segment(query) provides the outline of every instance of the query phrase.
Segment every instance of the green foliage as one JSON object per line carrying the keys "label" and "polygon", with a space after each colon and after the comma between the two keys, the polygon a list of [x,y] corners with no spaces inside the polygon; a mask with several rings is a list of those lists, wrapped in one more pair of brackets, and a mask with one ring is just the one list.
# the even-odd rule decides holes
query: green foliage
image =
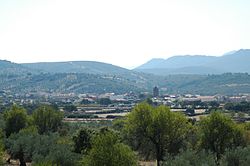
{"label": "green foliage", "polygon": [[5,123],[6,123],[4,119],[4,117],[2,113],[0,113],[0,129],[3,129],[1,130],[5,129]]}
{"label": "green foliage", "polygon": [[76,134],[74,135],[72,139],[73,139],[74,145],[74,152],[79,153],[86,154],[89,150],[91,147],[91,138],[93,137],[94,133],[94,131],[86,128],[81,128],[83,129],[78,130]]}
{"label": "green foliage", "polygon": [[201,125],[200,123],[201,131],[201,147],[211,151],[216,154],[215,155],[216,160],[218,163],[218,161],[224,153],[227,148],[232,148],[236,147],[240,145],[244,145],[245,144],[244,139],[243,132],[230,118],[225,116],[221,113],[217,112],[213,112],[210,116],[201,120]]}
{"label": "green foliage", "polygon": [[31,161],[32,155],[33,150],[36,136],[36,133],[31,132],[27,132],[30,130],[22,130],[18,133],[11,134],[9,138],[7,139],[5,144],[8,154],[10,154],[11,158],[18,159],[19,159],[20,163],[20,165],[26,165],[26,161]]}
{"label": "green foliage", "polygon": [[238,103],[226,103],[224,107],[225,109],[238,112],[249,112],[250,110],[250,102],[242,102]]}
{"label": "green foliage", "polygon": [[[73,92],[78,93],[102,93],[113,92],[119,94],[131,91],[136,92],[141,92],[146,91],[151,92],[153,85],[159,85],[159,87],[167,87],[167,93],[174,94],[174,93],[183,94],[187,93],[196,94],[213,95],[217,94],[228,95],[243,93],[250,93],[249,79],[250,75],[245,73],[234,73],[236,74],[229,73],[218,75],[198,75],[186,74],[159,76],[126,70],[121,71],[117,68],[112,70],[108,69],[108,73],[102,71],[107,69],[106,67],[101,69],[100,72],[96,72],[96,67],[93,71],[93,66],[83,72],[82,68],[80,68],[81,72],[74,71],[80,69],[75,69],[67,70],[67,72],[60,72],[61,68],[58,71],[53,69],[51,73],[46,72],[42,73],[34,70],[31,71],[28,69],[12,63],[16,67],[12,68],[4,67],[0,72],[0,81],[1,79],[0,89],[8,89],[15,93],[27,93],[35,90],[44,92],[55,91],[65,93]],[[49,67],[56,68],[59,66],[54,66],[51,63]],[[38,64],[31,65],[36,68]],[[70,64],[62,64],[64,65],[68,66]],[[75,65],[70,65],[70,68]],[[65,70],[64,66],[62,70]],[[142,95],[141,98],[145,98]]]}
{"label": "green foliage", "polygon": [[90,103],[92,102],[87,99],[82,99],[81,104],[86,104],[84,105],[90,104],[92,104]]}
{"label": "green foliage", "polygon": [[19,159],[20,163],[23,163],[23,166],[26,162],[31,161],[35,164],[41,165],[47,163],[51,163],[51,165],[56,165],[65,166],[72,165],[72,166],[76,165],[78,160],[80,156],[78,154],[71,152],[71,148],[69,144],[61,143],[60,143],[59,139],[61,138],[56,134],[40,135],[35,132],[31,129],[27,130],[25,129],[16,134],[13,134],[7,139],[6,144],[7,151],[11,156],[11,157],[15,159]]}
{"label": "green foliage", "polygon": [[26,127],[28,122],[28,119],[26,111],[22,108],[15,105],[11,107],[9,111],[8,109],[4,114],[5,126],[5,132],[7,137],[8,137],[13,133],[17,133],[22,129]]}
{"label": "green foliage", "polygon": [[112,103],[110,99],[108,98],[100,98],[100,100],[99,98],[97,102],[101,105],[108,105]]}
{"label": "green foliage", "polygon": [[116,118],[118,119],[114,119],[112,122],[112,128],[117,131],[121,132],[123,130],[125,123],[125,122],[124,118]]}
{"label": "green foliage", "polygon": [[171,112],[169,108],[164,106],[160,106],[155,108],[146,103],[142,103],[137,105],[128,116],[126,122],[125,127],[125,131],[127,134],[129,141],[134,148],[146,156],[153,155],[157,160],[158,166],[160,161],[163,161],[166,152],[172,154],[176,154],[182,146],[188,129],[187,120],[183,115],[177,113]]}
{"label": "green foliage", "polygon": [[92,148],[89,153],[83,160],[82,165],[91,166],[102,166],[100,165],[107,166],[133,166],[137,165],[137,161],[134,152],[126,145],[120,142],[117,135],[114,133],[110,131],[103,131],[93,139],[92,146]]}
{"label": "green foliage", "polygon": [[3,159],[4,151],[2,139],[0,136],[0,166],[2,166],[4,164]]}
{"label": "green foliage", "polygon": [[178,155],[172,158],[173,157],[169,157],[163,165],[170,166],[216,166],[215,159],[214,161],[214,156],[210,153],[205,152],[204,150],[202,151],[196,152],[192,150],[189,150],[182,152]]}
{"label": "green foliage", "polygon": [[37,135],[36,139],[33,141],[33,145],[32,160],[34,164],[41,164],[48,163],[51,165],[55,165],[66,166],[70,165],[71,166],[77,165],[78,160],[79,162],[80,156],[77,154],[72,152],[71,149],[72,149],[69,143],[61,138],[58,134],[51,133],[47,135]]}
{"label": "green foliage", "polygon": [[35,125],[37,126],[38,130],[39,133],[42,134],[50,132],[56,132],[61,125],[62,125],[63,113],[62,113],[58,111],[53,109],[54,108],[46,105],[42,106],[41,106],[37,109],[36,109],[32,115],[34,122]]}
{"label": "green foliage", "polygon": [[74,105],[66,105],[64,108],[65,111],[70,112],[77,111],[77,107]]}
{"label": "green foliage", "polygon": [[80,156],[77,154],[70,151],[70,147],[69,145],[61,144],[55,144],[50,146],[52,147],[48,149],[50,150],[49,151],[46,155],[42,156],[35,156],[34,161],[36,163],[44,163],[48,162],[52,164],[50,165],[71,166],[76,166],[79,160],[80,160]]}
{"label": "green foliage", "polygon": [[146,101],[147,104],[152,105],[153,105],[153,102],[151,98],[147,98]]}
{"label": "green foliage", "polygon": [[[46,92],[50,91],[64,93],[102,93],[113,92],[119,94],[128,93],[126,92],[132,91],[134,92],[145,91],[145,87],[139,86],[142,84],[137,84],[132,80],[126,78],[126,76],[121,76],[96,74],[76,73],[42,73],[32,74],[31,76],[23,75],[12,75],[10,78],[8,75],[0,73],[0,78],[1,82],[0,87],[2,89],[7,88],[11,90],[11,92],[21,94],[31,92],[35,89],[39,92],[39,91]],[[140,78],[135,78],[136,80]],[[145,80],[142,81],[145,82]]]}
{"label": "green foliage", "polygon": [[71,115],[67,115],[67,118],[98,118],[98,116],[97,115],[89,114],[69,114]]}
{"label": "green foliage", "polygon": [[224,156],[223,157],[220,162],[222,166],[248,166],[250,162],[250,148],[249,146],[247,147],[238,147],[235,149],[227,149]]}
{"label": "green foliage", "polygon": [[33,163],[32,166],[57,166],[55,165],[50,161],[45,161],[43,162],[37,163]]}
{"label": "green foliage", "polygon": [[4,147],[3,143],[4,135],[3,128],[4,130],[4,122],[5,124],[3,117],[1,113],[0,114],[0,166],[2,166],[4,162],[3,161]]}

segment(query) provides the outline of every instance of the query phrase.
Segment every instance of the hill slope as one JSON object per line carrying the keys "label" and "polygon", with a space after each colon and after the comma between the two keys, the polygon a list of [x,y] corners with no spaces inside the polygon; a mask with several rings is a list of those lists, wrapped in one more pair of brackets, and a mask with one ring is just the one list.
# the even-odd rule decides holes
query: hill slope
{"label": "hill slope", "polygon": [[156,85],[160,88],[160,93],[177,94],[192,94],[213,95],[217,94],[226,95],[236,95],[240,93],[250,93],[250,75],[246,74],[236,74],[208,75],[182,75],[154,76],[146,75],[136,80],[131,80],[123,77],[99,75],[80,73],[57,73],[53,74],[49,73],[39,73],[41,74],[17,75],[5,75],[0,74],[0,89],[8,91],[14,94],[24,95],[24,94],[45,92],[50,93],[56,92],[59,93],[71,93],[73,92],[77,94],[82,93],[103,93],[112,92],[118,94],[127,93],[131,91],[140,93],[146,91],[150,93],[152,92],[152,88]]}
{"label": "hill slope", "polygon": [[0,75],[0,89],[13,92],[12,93],[25,95],[30,92],[46,92],[50,93],[54,92],[63,93],[71,93],[73,92],[77,94],[82,93],[102,93],[113,92],[118,94],[132,91],[135,92],[143,91],[145,90],[144,86],[117,76],[109,76],[99,75],[80,73],[72,73],[74,74],[66,73],[58,73],[54,74],[46,73],[40,73],[42,74],[20,75],[10,75],[8,76],[4,75]]}
{"label": "hill slope", "polygon": [[67,62],[47,62],[31,63],[27,63],[21,64],[24,66],[28,68],[42,71],[52,73],[79,73],[98,74],[127,74],[131,73],[131,71],[117,66],[105,63],[92,61],[69,61]]}
{"label": "hill slope", "polygon": [[33,71],[26,67],[20,64],[9,62],[11,61],[1,60],[0,61],[0,74],[4,74],[7,75],[12,74],[21,75],[26,74],[31,72],[35,72],[34,73],[38,71],[34,70]]}
{"label": "hill slope", "polygon": [[224,95],[236,95],[242,93],[250,93],[250,75],[245,73],[234,73],[236,74],[228,73],[224,73],[226,74],[214,75],[169,75],[164,77],[165,79],[166,80],[161,82],[160,87],[163,87],[168,88],[168,93],[189,94],[213,95],[219,94]]}

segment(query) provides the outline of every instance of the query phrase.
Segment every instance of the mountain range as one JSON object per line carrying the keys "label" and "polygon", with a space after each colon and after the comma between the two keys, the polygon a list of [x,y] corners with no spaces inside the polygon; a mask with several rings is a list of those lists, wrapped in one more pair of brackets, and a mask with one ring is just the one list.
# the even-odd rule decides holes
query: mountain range
{"label": "mountain range", "polygon": [[146,73],[150,73],[158,75],[181,74],[219,74],[231,72],[232,73],[246,73],[244,72],[250,73],[250,64],[249,66],[250,58],[250,49],[243,49],[236,51],[232,51],[228,53],[218,57],[214,56],[196,55],[190,55],[174,56],[167,59],[153,59],[138,67],[133,70]]}
{"label": "mountain range", "polygon": [[20,94],[25,94],[31,92],[47,92],[51,93],[55,92],[70,93],[101,93],[112,92],[120,94],[132,91],[135,92],[151,92],[154,86],[159,86],[161,93],[182,93],[210,95],[219,94],[229,94],[250,93],[250,75],[246,72],[250,73],[250,50],[242,50],[244,49],[228,53],[220,57],[206,56],[201,55],[193,56],[176,56],[166,59],[154,59],[140,66],[133,70],[129,70],[115,65],[100,62],[88,61],[51,62],[27,63],[19,64],[4,60],[0,60],[0,90],[5,90]]}

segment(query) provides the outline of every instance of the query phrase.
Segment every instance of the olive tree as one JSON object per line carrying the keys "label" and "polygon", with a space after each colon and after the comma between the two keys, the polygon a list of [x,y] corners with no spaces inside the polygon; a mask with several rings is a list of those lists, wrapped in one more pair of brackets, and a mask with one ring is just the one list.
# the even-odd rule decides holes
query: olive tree
{"label": "olive tree", "polygon": [[28,117],[25,109],[22,108],[15,105],[8,110],[4,113],[5,127],[5,132],[7,137],[8,137],[13,133],[17,133],[22,129],[26,127],[28,123]]}
{"label": "olive tree", "polygon": [[57,110],[56,111],[53,107],[46,105],[42,105],[44,106],[41,106],[34,111],[32,115],[34,121],[34,125],[36,125],[38,129],[39,134],[42,134],[50,132],[56,132],[61,125],[62,125],[63,113],[62,113]]}
{"label": "olive tree", "polygon": [[92,143],[92,147],[88,154],[83,160],[82,165],[91,166],[98,166],[102,165],[107,166],[125,166],[130,165],[128,166],[133,166],[137,165],[137,162],[136,157],[134,153],[130,148],[130,147],[120,142],[119,138],[118,137],[114,132],[110,131],[105,131],[103,132],[102,132],[93,139]]}
{"label": "olive tree", "polygon": [[170,108],[163,106],[153,107],[146,103],[142,103],[137,105],[128,116],[125,123],[125,130],[127,137],[130,141],[129,141],[135,149],[139,151],[141,154],[150,155],[149,153],[152,152],[154,157],[157,161],[157,165],[160,165],[160,162],[163,161],[164,157],[167,153],[174,154],[178,153],[179,149],[182,147],[187,131],[188,127],[188,123],[186,118],[182,115],[178,113],[171,112]]}
{"label": "olive tree", "polygon": [[79,129],[75,135],[73,137],[74,148],[74,152],[79,153],[81,153],[86,154],[87,152],[91,147],[91,138],[93,137],[94,133],[94,131],[90,129],[86,128],[81,128],[83,129]]}
{"label": "olive tree", "polygon": [[200,126],[201,130],[201,147],[207,150],[211,151],[215,154],[215,158],[218,165],[219,161],[219,160],[227,148],[232,148],[236,147],[240,145],[244,145],[244,141],[243,130],[236,125],[230,118],[218,112],[212,112],[211,115],[201,120]]}

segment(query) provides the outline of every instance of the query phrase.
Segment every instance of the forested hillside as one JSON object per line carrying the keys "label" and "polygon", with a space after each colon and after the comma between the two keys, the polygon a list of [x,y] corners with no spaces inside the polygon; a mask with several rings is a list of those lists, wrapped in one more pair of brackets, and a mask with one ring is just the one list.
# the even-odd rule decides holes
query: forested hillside
{"label": "forested hillside", "polygon": [[241,93],[250,93],[250,74],[233,74],[229,73],[220,75],[171,75],[163,77],[142,74],[142,76],[135,79],[129,79],[125,77],[110,75],[99,75],[79,73],[60,73],[56,74],[44,73],[39,74],[13,75],[0,74],[0,88],[3,90],[9,90],[16,93],[31,92],[57,92],[68,93],[72,92],[77,93],[100,93],[113,92],[119,94],[132,91],[138,93],[147,91],[151,93],[152,89],[155,85],[159,86],[161,93],[176,94],[183,94],[185,93],[194,94],[213,95],[218,94],[233,95]]}
{"label": "forested hillside", "polygon": [[166,79],[165,80],[162,85],[168,87],[168,92],[171,93],[188,93],[193,94],[212,95],[219,94],[232,95],[242,93],[250,93],[250,75],[246,73],[234,73],[236,74],[228,73],[224,73],[226,74],[216,75],[172,75],[164,77]]}
{"label": "forested hillside", "polygon": [[66,66],[70,66],[73,64],[68,63],[64,64],[58,63],[59,66],[50,64],[45,72],[46,65],[41,68],[41,66],[30,68],[21,64],[12,63],[7,61],[0,61],[0,88],[3,90],[8,90],[14,93],[33,92],[59,92],[68,93],[72,92],[77,93],[98,93],[113,92],[119,94],[132,91],[135,92],[151,92],[154,86],[158,86],[161,93],[176,94],[181,94],[185,93],[209,95],[222,94],[230,95],[242,93],[250,93],[250,76],[246,73],[230,73],[213,75],[183,74],[175,74],[164,76],[149,74],[133,71],[108,64],[95,62],[75,62],[72,68]]}

